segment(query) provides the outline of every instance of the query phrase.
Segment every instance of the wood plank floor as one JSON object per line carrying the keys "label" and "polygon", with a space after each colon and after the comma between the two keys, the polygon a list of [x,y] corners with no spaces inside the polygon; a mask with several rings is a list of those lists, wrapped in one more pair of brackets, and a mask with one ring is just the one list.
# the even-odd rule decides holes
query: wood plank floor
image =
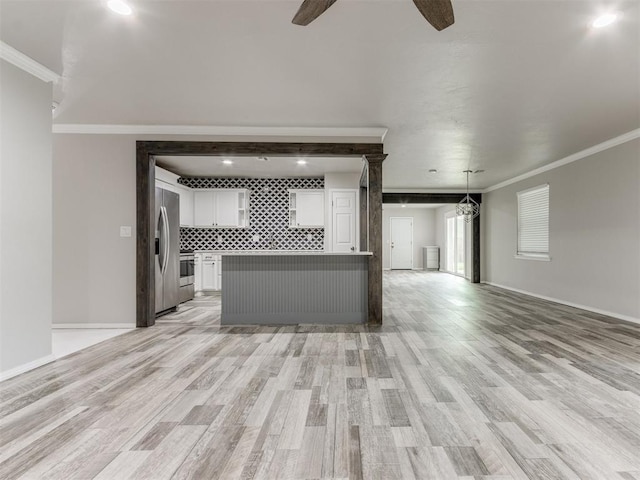
{"label": "wood plank floor", "polygon": [[0,477],[4,479],[253,479],[535,479],[640,479],[640,326],[482,285],[472,285],[459,278],[440,273],[394,272],[385,274],[384,326],[376,330],[363,327],[219,327],[219,298],[198,298],[149,329],[138,329],[0,384]]}

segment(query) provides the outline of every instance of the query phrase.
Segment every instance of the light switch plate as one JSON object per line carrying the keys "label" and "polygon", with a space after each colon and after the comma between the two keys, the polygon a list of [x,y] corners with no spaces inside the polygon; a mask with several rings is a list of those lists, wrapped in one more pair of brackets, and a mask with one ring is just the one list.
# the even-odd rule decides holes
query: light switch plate
{"label": "light switch plate", "polygon": [[307,236],[307,241],[312,241],[313,239],[313,235],[310,233],[308,233]]}
{"label": "light switch plate", "polygon": [[253,243],[258,243],[260,240],[260,235],[256,234],[257,235],[253,235],[252,239]]}
{"label": "light switch plate", "polygon": [[120,226],[120,237],[131,237],[132,235],[132,227],[130,226]]}

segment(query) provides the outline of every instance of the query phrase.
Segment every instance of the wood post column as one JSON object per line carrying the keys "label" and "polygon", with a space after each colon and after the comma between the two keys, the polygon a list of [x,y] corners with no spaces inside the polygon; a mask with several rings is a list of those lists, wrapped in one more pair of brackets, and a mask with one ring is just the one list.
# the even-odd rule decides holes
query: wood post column
{"label": "wood post column", "polygon": [[480,240],[480,228],[481,216],[479,215],[473,219],[472,224],[472,268],[471,283],[480,283],[481,279],[481,266],[480,261],[481,249]]}
{"label": "wood post column", "polygon": [[368,321],[370,325],[381,325],[383,316],[382,307],[382,185],[382,164],[387,155],[382,154],[364,156],[368,166],[368,183],[367,187],[368,207],[368,248],[372,255],[369,260],[368,283]]}

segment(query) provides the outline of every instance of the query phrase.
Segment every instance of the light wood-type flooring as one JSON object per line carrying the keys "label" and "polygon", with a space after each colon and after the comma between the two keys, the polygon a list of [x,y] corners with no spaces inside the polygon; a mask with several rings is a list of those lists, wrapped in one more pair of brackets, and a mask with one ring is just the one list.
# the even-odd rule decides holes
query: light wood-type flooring
{"label": "light wood-type flooring", "polygon": [[219,327],[219,297],[196,299],[148,329],[137,329],[0,384],[0,479],[154,479],[395,479],[572,479],[625,480],[640,479],[640,325],[543,301],[439,273],[393,272],[384,274],[384,326],[378,329],[356,326]]}

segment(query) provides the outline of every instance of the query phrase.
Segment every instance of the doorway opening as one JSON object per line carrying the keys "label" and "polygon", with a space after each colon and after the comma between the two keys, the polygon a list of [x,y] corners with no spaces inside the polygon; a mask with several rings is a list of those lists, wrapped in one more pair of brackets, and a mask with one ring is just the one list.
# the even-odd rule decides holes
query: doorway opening
{"label": "doorway opening", "polygon": [[456,215],[454,211],[445,217],[446,230],[445,231],[445,246],[446,250],[445,261],[445,271],[452,274],[467,277],[467,224],[462,216]]}

